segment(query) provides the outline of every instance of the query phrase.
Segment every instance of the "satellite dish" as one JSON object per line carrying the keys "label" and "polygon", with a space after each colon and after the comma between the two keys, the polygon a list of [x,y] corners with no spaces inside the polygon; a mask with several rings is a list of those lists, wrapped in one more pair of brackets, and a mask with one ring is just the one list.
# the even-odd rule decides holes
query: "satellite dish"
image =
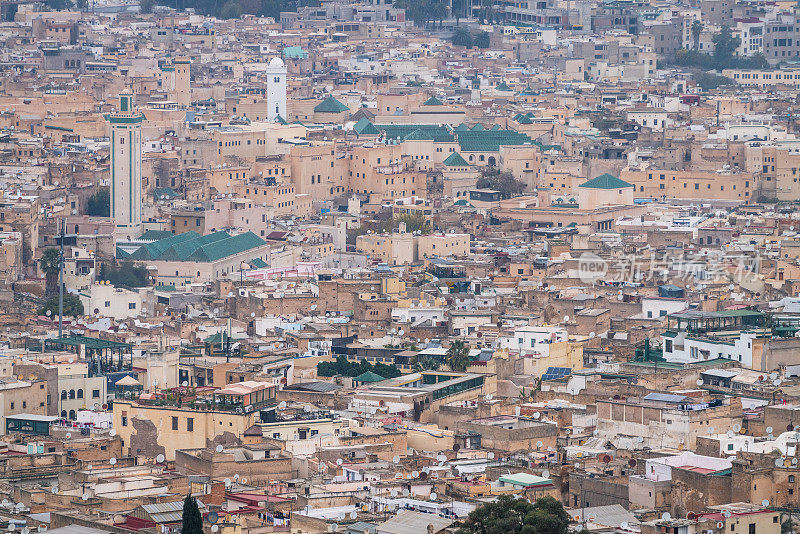
{"label": "satellite dish", "polygon": [[537,448],[541,448],[543,446],[543,442],[538,440],[536,444]]}
{"label": "satellite dish", "polygon": [[564,322],[569,322],[569,318],[570,319],[568,315],[565,315],[563,319]]}
{"label": "satellite dish", "polygon": [[278,406],[279,409],[283,410],[286,408],[287,404],[285,401],[281,401]]}
{"label": "satellite dish", "polygon": [[219,528],[218,525],[214,524],[215,525],[212,525],[210,530],[215,533],[218,532]]}
{"label": "satellite dish", "polygon": [[90,463],[87,467],[87,468],[90,472],[93,468],[93,465],[91,464]]}
{"label": "satellite dish", "polygon": [[741,425],[737,423],[738,424],[734,424],[732,428],[734,432],[738,433],[741,429]]}
{"label": "satellite dish", "polygon": [[159,454],[156,458],[157,463],[162,463],[165,461],[165,457],[163,454]]}
{"label": "satellite dish", "polygon": [[696,382],[697,385],[700,386],[704,384],[702,383],[704,383],[702,379],[698,379]]}
{"label": "satellite dish", "polygon": [[403,488],[402,492],[403,496],[409,496],[410,493],[408,489],[407,488]]}
{"label": "satellite dish", "polygon": [[51,493],[55,495],[56,494],[58,493],[59,489],[57,486],[55,486],[51,488]]}
{"label": "satellite dish", "polygon": [[41,526],[37,527],[38,532],[42,533],[46,531],[47,530],[47,526],[43,525],[39,525]]}
{"label": "satellite dish", "polygon": [[533,415],[534,419],[539,419],[540,417],[540,413],[538,412],[534,412]]}
{"label": "satellite dish", "polygon": [[671,514],[668,512],[664,512],[661,517],[663,521],[664,520],[667,521],[671,519]]}
{"label": "satellite dish", "polygon": [[545,469],[542,473],[542,477],[545,478],[549,478],[550,474],[549,470]]}
{"label": "satellite dish", "polygon": [[67,439],[71,438],[71,432],[70,434],[69,432],[65,434],[65,436]]}
{"label": "satellite dish", "polygon": [[518,416],[520,415],[521,411],[520,407],[518,406],[516,406],[515,409],[515,415]]}
{"label": "satellite dish", "polygon": [[624,530],[627,530],[629,525],[628,524],[628,523],[624,521],[620,524],[620,528]]}
{"label": "satellite dish", "polygon": [[393,458],[393,463],[398,464],[400,461],[400,457],[399,455],[395,455]]}
{"label": "satellite dish", "polygon": [[435,492],[432,492],[430,495],[430,500],[437,500],[438,496]]}
{"label": "satellite dish", "polygon": [[412,472],[412,477],[416,479],[417,477],[418,479],[420,475],[419,471],[415,470],[413,471]]}
{"label": "satellite dish", "polygon": [[109,459],[109,464],[111,465],[115,465],[117,463],[117,459],[112,457],[112,458]]}
{"label": "satellite dish", "polygon": [[350,514],[350,518],[351,520],[355,520],[357,517],[357,513],[354,509]]}
{"label": "satellite dish", "polygon": [[217,445],[215,449],[217,453],[219,453],[223,452],[224,448],[223,445],[219,444],[221,445]]}
{"label": "satellite dish", "polygon": [[767,428],[765,429],[768,434],[771,434],[773,432],[773,428],[771,426],[767,426],[769,427],[765,427]]}
{"label": "satellite dish", "polygon": [[405,332],[404,331],[403,329],[399,329],[397,333],[399,336],[403,336]]}
{"label": "satellite dish", "polygon": [[770,502],[768,499],[763,499],[765,500],[762,500],[761,504],[766,507],[769,506]]}
{"label": "satellite dish", "polygon": [[88,501],[89,497],[89,494],[87,493],[83,493],[82,497],[81,497],[83,501]]}
{"label": "satellite dish", "polygon": [[448,461],[446,455],[440,454],[437,457],[437,461],[442,462]]}
{"label": "satellite dish", "polygon": [[495,458],[495,454],[493,452],[489,452],[487,455],[487,457],[490,461],[491,460]]}
{"label": "satellite dish", "polygon": [[188,387],[188,381],[183,381],[182,386],[184,387]]}
{"label": "satellite dish", "polygon": [[397,497],[398,494],[397,489],[392,489],[391,492],[391,496],[393,497]]}
{"label": "satellite dish", "polygon": [[341,466],[343,463],[342,459],[340,458],[339,457],[336,461],[336,464],[339,466]]}
{"label": "satellite dish", "polygon": [[224,480],[224,484],[227,488],[228,487],[231,485],[231,479],[229,478],[225,478]]}

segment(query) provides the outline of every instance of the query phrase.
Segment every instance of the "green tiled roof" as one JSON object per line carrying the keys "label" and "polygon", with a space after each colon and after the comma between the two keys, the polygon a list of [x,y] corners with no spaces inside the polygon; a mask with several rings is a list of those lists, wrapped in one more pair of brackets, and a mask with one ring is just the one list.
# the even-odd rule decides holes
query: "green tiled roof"
{"label": "green tiled roof", "polygon": [[130,254],[119,247],[116,247],[116,258],[121,259],[128,259],[130,256]]}
{"label": "green tiled roof", "polygon": [[190,231],[146,244],[130,254],[129,259],[140,260],[183,261],[210,262],[249,250],[265,244],[263,240],[251,232],[234,236],[222,231],[202,236],[193,231]]}
{"label": "green tiled roof", "polygon": [[158,188],[154,190],[154,199],[160,199],[164,197],[168,199],[173,198],[180,196],[176,191],[169,187],[161,187],[163,188]]}
{"label": "green tiled roof", "polygon": [[464,123],[460,123],[456,128],[455,126],[454,131],[458,132],[465,131],[469,130],[469,127]]}
{"label": "green tiled roof", "polygon": [[139,240],[146,241],[154,241],[171,237],[173,236],[172,232],[164,230],[149,230],[140,236]]}
{"label": "green tiled roof", "polygon": [[472,152],[485,152],[498,151],[500,146],[509,146],[529,144],[537,144],[527,135],[511,130],[487,130],[479,131],[472,130],[468,131],[463,131],[458,133],[458,141],[461,151]]}
{"label": "green tiled roof", "polygon": [[323,101],[314,108],[314,112],[329,113],[341,113],[350,109],[332,96],[330,96]]}
{"label": "green tiled roof", "polygon": [[447,127],[439,125],[375,125],[377,129],[383,132],[387,139],[405,139],[413,133],[415,137],[424,135],[423,139],[432,140],[436,142],[444,142],[453,141],[454,137]]}
{"label": "green tiled roof", "polygon": [[291,46],[283,49],[283,55],[285,58],[300,59],[304,59],[308,57],[308,53],[298,46]]}
{"label": "green tiled roof", "polygon": [[444,165],[454,167],[465,167],[469,165],[467,162],[458,152],[454,152],[443,161]]}
{"label": "green tiled roof", "polygon": [[503,81],[496,88],[496,90],[500,91],[509,92],[514,91],[505,83],[507,82]]}
{"label": "green tiled roof", "polygon": [[205,262],[211,262],[243,252],[260,246],[267,243],[251,231],[246,233],[241,234],[212,242],[202,246],[195,250],[187,259],[188,261]]}
{"label": "green tiled roof", "polygon": [[484,129],[484,128],[480,123],[476,124],[469,130],[474,132],[477,131],[483,131]]}
{"label": "green tiled roof", "polygon": [[439,100],[439,99],[434,96],[432,96],[421,105],[426,106],[440,106],[444,104]]}
{"label": "green tiled roof", "polygon": [[379,135],[380,131],[365,117],[362,117],[353,127],[354,131],[359,135]]}
{"label": "green tiled roof", "polygon": [[260,258],[254,258],[248,262],[252,269],[253,268],[264,268],[268,266],[267,263]]}
{"label": "green tiled roof", "polygon": [[578,186],[584,188],[603,189],[617,189],[633,187],[633,185],[608,173],[605,173]]}
{"label": "green tiled roof", "polygon": [[367,383],[372,383],[382,381],[387,379],[371,371],[367,371],[359,375],[353,379],[354,382]]}
{"label": "green tiled roof", "polygon": [[288,124],[286,120],[280,115],[277,115],[275,118],[275,122],[279,124],[284,125]]}

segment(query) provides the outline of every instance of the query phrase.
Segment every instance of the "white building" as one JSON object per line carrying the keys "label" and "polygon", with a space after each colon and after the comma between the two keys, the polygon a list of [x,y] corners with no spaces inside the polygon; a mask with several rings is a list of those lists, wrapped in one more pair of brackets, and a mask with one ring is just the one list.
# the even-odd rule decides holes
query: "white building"
{"label": "white building", "polygon": [[283,61],[279,57],[274,57],[270,61],[266,70],[267,80],[267,116],[268,120],[273,121],[280,117],[285,120],[287,116],[287,69]]}
{"label": "white building", "polygon": [[550,344],[564,342],[568,340],[567,332],[565,328],[554,326],[548,326],[536,327],[530,326],[517,329],[512,336],[503,336],[498,339],[499,348],[517,352],[520,354],[529,354],[545,356],[549,355],[549,350]]}
{"label": "white building", "polygon": [[113,318],[119,320],[136,317],[143,313],[144,300],[139,292],[116,287],[107,283],[96,282],[79,295],[84,307],[84,313],[88,315],[94,315]]}
{"label": "white building", "polygon": [[141,127],[143,116],[133,109],[133,94],[126,90],[120,94],[120,107],[118,112],[108,116],[111,127],[111,217],[115,223],[118,237],[129,240],[142,234],[142,150]]}

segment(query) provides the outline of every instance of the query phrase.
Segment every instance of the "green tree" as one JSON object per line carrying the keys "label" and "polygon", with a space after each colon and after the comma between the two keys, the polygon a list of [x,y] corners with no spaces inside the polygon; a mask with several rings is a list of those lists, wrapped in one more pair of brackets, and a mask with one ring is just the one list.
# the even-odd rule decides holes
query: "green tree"
{"label": "green tree", "polygon": [[693,46],[694,50],[699,50],[699,45],[700,39],[703,28],[702,22],[698,20],[694,20],[691,26],[691,32],[693,39]]}
{"label": "green tree", "polygon": [[488,168],[483,170],[483,176],[477,180],[476,184],[478,188],[486,188],[499,191],[502,198],[506,199],[521,195],[525,189],[525,183],[515,179],[512,173],[508,172],[501,172],[495,168]]}
{"label": "green tree", "polygon": [[140,13],[144,14],[148,14],[152,13],[155,4],[155,0],[140,0],[139,5]]}
{"label": "green tree", "polygon": [[[66,316],[71,316],[75,317],[84,315],[84,308],[83,304],[78,296],[71,294],[65,294],[63,298],[63,314]],[[51,312],[51,317],[56,318],[58,317],[59,304],[59,299],[57,295],[47,300],[43,307],[39,309],[39,315],[46,315],[48,310]]]}
{"label": "green tree", "polygon": [[47,296],[52,295],[58,291],[58,284],[60,264],[60,251],[56,248],[48,248],[43,251],[42,257],[39,260],[39,265],[45,276],[46,285],[45,286],[45,292]]}
{"label": "green tree", "polygon": [[447,362],[452,372],[465,372],[471,361],[469,355],[469,347],[463,340],[454,340],[448,349],[447,354]]}
{"label": "green tree", "polygon": [[713,54],[714,66],[717,70],[721,70],[730,66],[734,55],[741,41],[739,37],[733,37],[730,26],[723,25],[721,31],[717,34],[713,36],[712,40],[714,44],[714,52]]}
{"label": "green tree", "polygon": [[109,217],[110,215],[110,193],[109,188],[105,187],[100,189],[88,198],[87,203],[86,214],[90,216]]}
{"label": "green tree", "polygon": [[137,264],[129,261],[127,262],[121,262],[116,266],[108,266],[104,264],[101,265],[98,277],[101,280],[107,280],[113,285],[117,286],[138,287],[146,287],[148,284],[148,275],[147,268],[142,264]]}
{"label": "green tree", "polygon": [[474,39],[474,45],[479,48],[486,49],[490,47],[490,36],[487,32],[484,31],[477,33]]}
{"label": "green tree", "polygon": [[72,6],[72,2],[68,0],[45,0],[45,4],[48,9],[52,11],[56,11],[67,10]]}
{"label": "green tree", "polygon": [[195,499],[190,494],[185,497],[182,514],[182,534],[203,534],[203,528],[202,517]]}
{"label": "green tree", "polygon": [[374,365],[364,360],[357,362],[351,362],[344,355],[340,355],[332,362],[319,362],[317,366],[317,374],[324,377],[339,376],[355,377],[369,371],[373,372],[385,378],[393,378],[400,376],[401,372],[396,366],[379,363]]}
{"label": "green tree", "polygon": [[466,16],[466,12],[469,4],[466,0],[451,0],[451,6],[452,14],[456,20],[456,25],[458,26],[460,22],[460,18]]}
{"label": "green tree", "polygon": [[451,39],[451,44],[458,46],[464,46],[468,48],[472,48],[473,44],[473,40],[472,35],[468,29],[458,27],[455,31]]}
{"label": "green tree", "polygon": [[235,0],[228,0],[219,11],[219,18],[224,19],[232,19],[241,17],[242,11],[240,4]]}
{"label": "green tree", "polygon": [[542,497],[532,504],[525,499],[503,495],[497,501],[483,505],[470,513],[466,520],[456,534],[568,534],[569,517],[561,504],[552,497]]}
{"label": "green tree", "polygon": [[424,215],[420,214],[403,214],[396,218],[393,226],[399,227],[400,223],[405,223],[406,231],[411,233],[419,231],[423,234],[431,233],[431,225],[430,221],[426,219]]}

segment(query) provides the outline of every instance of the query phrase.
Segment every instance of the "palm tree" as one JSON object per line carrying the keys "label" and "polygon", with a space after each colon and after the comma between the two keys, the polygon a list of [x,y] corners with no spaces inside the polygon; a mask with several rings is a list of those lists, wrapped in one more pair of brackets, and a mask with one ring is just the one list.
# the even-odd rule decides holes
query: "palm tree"
{"label": "palm tree", "polygon": [[451,344],[447,352],[447,362],[452,372],[464,372],[471,363],[469,356],[469,347],[463,340],[454,340]]}
{"label": "palm tree", "polygon": [[700,37],[703,29],[703,25],[701,21],[697,20],[694,20],[691,26],[691,31],[693,39],[693,46],[694,50],[698,50],[699,48]]}
{"label": "palm tree", "polygon": [[60,266],[60,251],[56,248],[47,248],[43,253],[39,261],[39,265],[41,269],[45,274],[46,280],[46,294],[51,295],[58,291],[58,281]]}

